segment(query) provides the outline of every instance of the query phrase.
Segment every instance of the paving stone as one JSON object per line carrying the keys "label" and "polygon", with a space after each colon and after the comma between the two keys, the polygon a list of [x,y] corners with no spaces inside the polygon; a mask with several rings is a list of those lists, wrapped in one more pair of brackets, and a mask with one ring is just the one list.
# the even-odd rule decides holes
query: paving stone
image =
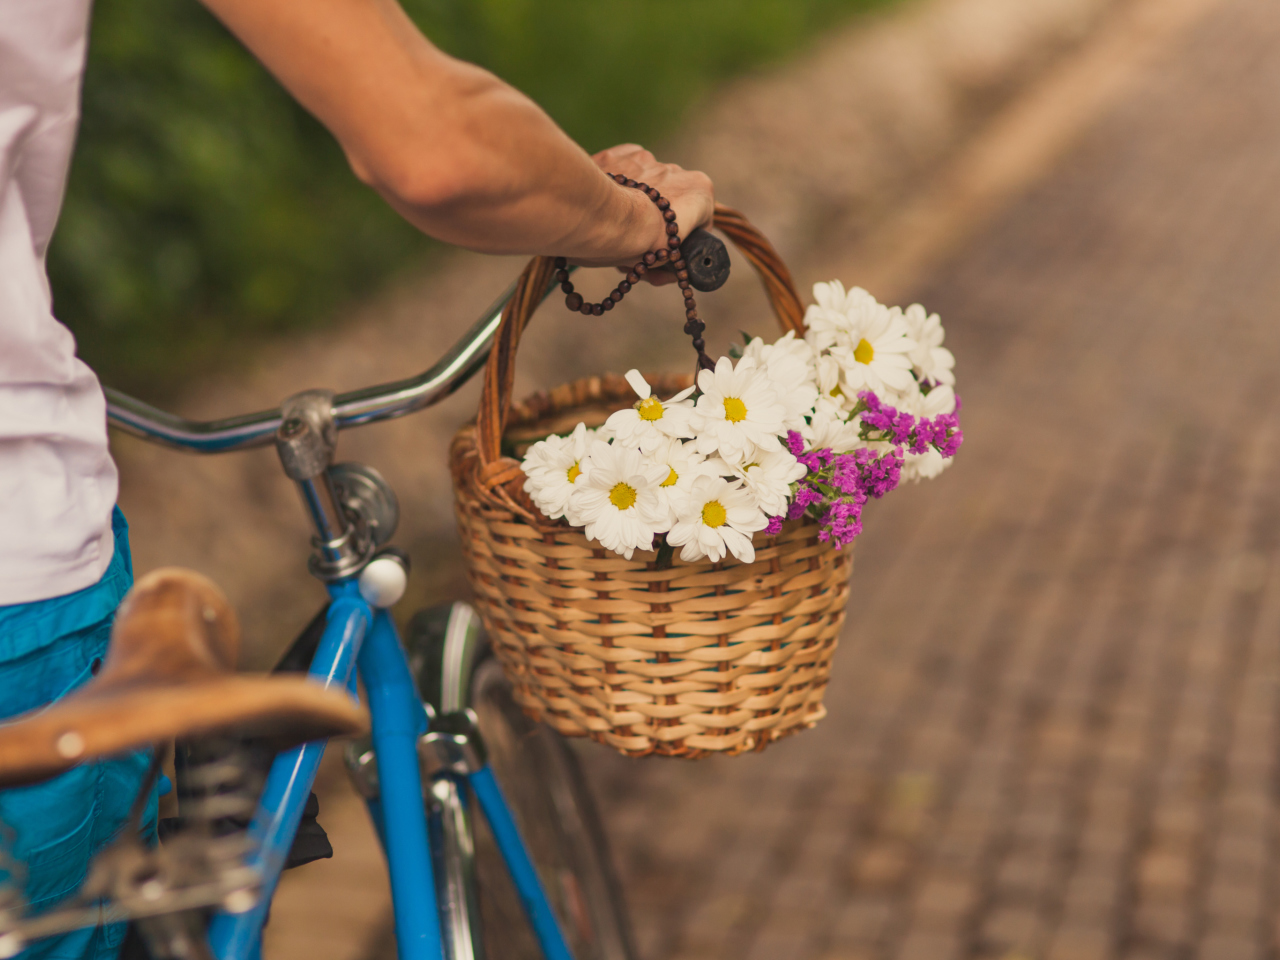
{"label": "paving stone", "polygon": [[996,883],[1004,895],[1037,898],[1049,888],[1056,876],[1057,866],[1051,850],[1029,850],[1009,857],[999,866],[996,876]]}
{"label": "paving stone", "polygon": [[1130,927],[1137,936],[1151,943],[1175,945],[1187,943],[1191,934],[1191,915],[1185,903],[1146,901],[1139,904],[1130,919]]}
{"label": "paving stone", "polygon": [[1238,877],[1227,878],[1220,875],[1214,877],[1208,888],[1204,903],[1206,914],[1214,920],[1235,920],[1247,925],[1255,925],[1261,918],[1265,909],[1264,876],[1258,875],[1252,878],[1253,882],[1244,882]]}
{"label": "paving stone", "polygon": [[702,930],[718,930],[725,931],[739,923],[750,911],[754,904],[750,898],[737,891],[711,895],[701,900],[688,912],[686,921],[691,929]]}
{"label": "paving stone", "polygon": [[870,944],[880,940],[887,931],[895,909],[895,902],[888,897],[856,895],[841,906],[836,913],[832,932],[836,941]]}
{"label": "paving stone", "polygon": [[1169,896],[1180,896],[1189,889],[1194,879],[1195,871],[1195,863],[1189,854],[1173,850],[1157,850],[1146,853],[1139,863],[1138,886],[1144,895]]}
{"label": "paving stone", "polygon": [[1200,960],[1259,960],[1265,953],[1256,939],[1236,936],[1210,936],[1201,942],[1199,952]]}
{"label": "paving stone", "polygon": [[1251,876],[1258,875],[1265,871],[1269,858],[1268,840],[1265,835],[1228,830],[1220,833],[1215,842],[1213,850],[1213,859],[1215,870],[1226,874],[1241,873]]}
{"label": "paving stone", "polygon": [[795,931],[790,929],[775,930],[766,927],[755,935],[745,956],[745,960],[806,960],[813,954],[803,946],[803,939],[798,938]]}
{"label": "paving stone", "polygon": [[855,876],[858,883],[869,888],[881,888],[894,886],[904,878],[912,863],[912,852],[906,844],[894,841],[880,843],[868,846],[858,857],[855,868]]}
{"label": "paving stone", "polygon": [[1089,925],[1066,925],[1058,929],[1054,934],[1045,953],[1046,960],[1107,960],[1112,951],[1112,937],[1108,928]]}
{"label": "paving stone", "polygon": [[921,929],[936,931],[958,929],[977,903],[978,889],[974,879],[965,880],[954,877],[936,877],[924,879],[915,897],[912,917],[913,925]]}
{"label": "paving stone", "polygon": [[1037,908],[1022,905],[996,906],[987,912],[981,925],[979,934],[981,941],[1001,954],[1031,952],[1042,938],[1046,921]]}
{"label": "paving stone", "polygon": [[1051,806],[1033,807],[1024,811],[1015,822],[1013,831],[1018,842],[1052,844],[1061,839],[1069,828],[1066,812],[1059,803]]}
{"label": "paving stone", "polygon": [[897,960],[956,960],[961,954],[962,945],[958,936],[912,930],[903,940],[894,954]]}
{"label": "paving stone", "polygon": [[1081,856],[1104,860],[1116,859],[1126,854],[1134,844],[1135,834],[1132,829],[1127,829],[1127,824],[1114,826],[1110,823],[1098,824],[1091,815],[1078,836],[1077,847]]}
{"label": "paving stone", "polygon": [[831,889],[831,879],[824,873],[811,867],[812,861],[802,861],[804,866],[802,870],[793,873],[780,880],[771,890],[771,901],[778,908],[790,911],[808,911],[821,909]]}
{"label": "paving stone", "polygon": [[1068,884],[1062,900],[1062,914],[1075,920],[1089,920],[1110,919],[1119,911],[1121,899],[1125,893],[1122,878],[1118,871],[1112,872],[1075,873]]}

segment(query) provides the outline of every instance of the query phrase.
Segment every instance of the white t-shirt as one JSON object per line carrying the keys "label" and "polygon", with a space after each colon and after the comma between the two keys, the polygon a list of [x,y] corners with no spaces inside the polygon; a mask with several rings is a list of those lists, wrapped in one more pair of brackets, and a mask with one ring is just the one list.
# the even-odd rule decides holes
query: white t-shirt
{"label": "white t-shirt", "polygon": [[3,0],[0,15],[0,606],[64,595],[95,583],[106,570],[114,550],[109,518],[117,495],[117,472],[108,451],[104,396],[94,373],[76,357],[72,333],[54,318],[44,259],[61,204],[76,131],[91,0]]}

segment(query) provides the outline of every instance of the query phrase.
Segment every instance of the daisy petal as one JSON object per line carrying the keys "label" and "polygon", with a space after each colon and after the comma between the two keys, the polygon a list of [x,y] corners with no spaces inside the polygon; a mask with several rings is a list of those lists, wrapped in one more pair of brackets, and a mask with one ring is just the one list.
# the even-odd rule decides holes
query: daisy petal
{"label": "daisy petal", "polygon": [[650,386],[638,370],[633,368],[626,373],[624,377],[633,390],[642,400],[647,399],[651,396],[652,391]]}

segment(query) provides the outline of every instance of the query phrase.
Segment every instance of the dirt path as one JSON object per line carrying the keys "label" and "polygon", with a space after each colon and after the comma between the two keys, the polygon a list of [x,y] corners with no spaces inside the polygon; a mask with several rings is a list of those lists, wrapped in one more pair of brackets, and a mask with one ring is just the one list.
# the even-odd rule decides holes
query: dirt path
{"label": "dirt path", "polygon": [[[1256,786],[1269,775],[1272,663],[1261,642],[1271,621],[1268,434],[1244,415],[1266,407],[1259,380],[1276,350],[1258,321],[1273,290],[1261,251],[1280,216],[1264,217],[1276,119],[1264,63],[1275,60],[1277,16],[1266,0],[938,0],[831,39],[805,61],[734,86],[705,108],[700,129],[676,141],[671,155],[714,172],[723,198],[751,212],[807,281],[834,275],[943,310],[962,366],[970,447],[957,470],[934,486],[902,492],[875,514],[861,545],[848,638],[823,726],[759,757],[695,764],[623,761],[589,745],[582,752],[603,794],[646,958],[1020,957],[1063,960],[1195,950],[1214,956],[1262,951],[1273,916],[1271,808]],[[250,625],[251,664],[264,665],[321,598],[300,567],[305,534],[300,513],[269,452],[218,461],[180,458],[124,440],[118,444],[141,567],[184,561],[224,581]],[[339,390],[414,373],[463,329],[520,264],[461,255],[328,334],[280,346],[244,376],[194,387],[185,412],[212,415],[273,404],[292,391],[323,383]],[[333,776],[324,802],[339,858],[288,876],[274,914],[268,957],[366,954],[385,925],[385,888],[371,882],[378,860],[354,799]],[[443,446],[475,404],[474,387],[424,415],[344,437],[342,456],[377,464],[401,492],[420,600],[458,590]],[[521,354],[523,384],[542,386],[601,370],[685,362],[669,297],[651,290],[606,326],[548,313]],[[753,279],[740,275],[707,309],[720,336],[769,328]],[[1192,430],[1208,432],[1203,395],[1232,413],[1215,443],[1192,445]],[[1241,305],[1224,327],[1196,323],[1229,296]],[[1150,336],[1154,316],[1182,338]]]}

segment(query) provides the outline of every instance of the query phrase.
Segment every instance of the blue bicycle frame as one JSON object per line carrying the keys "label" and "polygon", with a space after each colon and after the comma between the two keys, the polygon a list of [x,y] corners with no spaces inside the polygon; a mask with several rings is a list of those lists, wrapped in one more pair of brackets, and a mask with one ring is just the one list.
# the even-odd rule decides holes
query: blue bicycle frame
{"label": "blue bicycle frame", "polygon": [[[328,585],[332,599],[325,628],[309,673],[325,686],[346,688],[355,696],[357,674],[364,683],[371,717],[381,796],[369,803],[389,866],[399,960],[449,960],[441,928],[417,744],[429,728],[428,712],[419,696],[395,626],[388,612],[371,607],[361,596],[353,579]],[[210,948],[217,960],[260,960],[263,925],[327,742],[313,741],[278,755],[271,767],[250,832],[253,852],[248,861],[263,877],[258,905],[243,914],[216,914],[209,931]],[[508,805],[489,766],[468,773],[468,779],[505,862],[545,956],[550,960],[573,959]]]}
{"label": "blue bicycle frame", "polygon": [[[325,629],[309,671],[324,686],[345,687],[355,696],[357,674],[369,698],[380,795],[368,803],[389,864],[399,960],[450,960],[442,933],[417,746],[429,725],[427,710],[419,697],[394,624],[385,610],[376,610],[362,598],[354,580],[344,569],[327,587],[332,598]],[[258,906],[243,914],[216,914],[209,931],[210,948],[217,960],[258,960],[269,905],[297,829],[326,744],[320,740],[280,754],[273,763],[250,832],[253,852],[248,862],[263,878]],[[500,325],[509,289],[437,363],[418,377],[326,398],[322,415],[334,431],[406,415],[445,398],[481,368]],[[213,422],[189,422],[108,388],[108,415],[112,425],[157,443],[199,453],[227,452],[275,442],[290,413],[285,407]],[[547,960],[572,960],[566,941],[495,777],[487,765],[466,775],[501,853]],[[323,542],[340,532],[328,528],[314,477],[297,479]]]}

